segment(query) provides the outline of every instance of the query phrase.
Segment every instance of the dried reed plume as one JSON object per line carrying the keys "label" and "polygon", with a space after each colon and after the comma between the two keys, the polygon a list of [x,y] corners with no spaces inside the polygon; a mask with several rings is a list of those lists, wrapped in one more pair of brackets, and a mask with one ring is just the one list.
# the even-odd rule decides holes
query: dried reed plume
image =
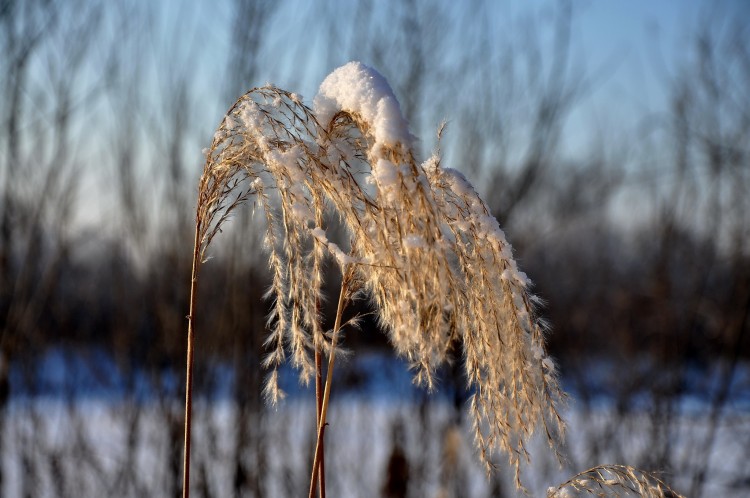
{"label": "dried reed plume", "polygon": [[580,473],[555,488],[549,488],[547,492],[547,498],[573,498],[579,496],[608,497],[620,497],[635,496],[647,498],[683,498],[653,474],[624,465],[600,465]]}
{"label": "dried reed plume", "polygon": [[[493,455],[499,448],[507,454],[521,488],[520,466],[530,458],[526,446],[533,433],[541,428],[554,452],[564,426],[557,407],[563,396],[557,384],[555,365],[545,352],[544,327],[536,315],[528,278],[518,269],[509,243],[483,200],[459,172],[442,167],[439,152],[420,164],[412,151],[412,137],[389,85],[377,72],[358,63],[350,63],[334,71],[322,84],[311,110],[295,94],[270,86],[253,89],[241,97],[229,110],[215,134],[200,181],[196,221],[196,243],[189,334],[192,341],[196,277],[208,247],[234,209],[251,198],[266,218],[264,239],[273,281],[267,295],[272,298],[265,365],[270,371],[264,393],[273,404],[284,397],[278,385],[277,366],[289,360],[305,383],[315,374],[314,351],[326,351],[332,368],[341,312],[355,293],[365,293],[375,304],[379,320],[398,354],[408,359],[415,371],[415,382],[433,389],[435,368],[445,361],[452,344],[461,340],[469,386],[474,392],[470,405],[476,447],[489,472]],[[343,279],[336,326],[330,335],[323,332],[318,311],[326,257],[339,266]],[[329,238],[325,222],[337,216],[349,237],[348,247],[342,248]],[[325,404],[331,389],[329,368]],[[189,345],[188,380],[193,349]],[[189,389],[185,415],[189,419]]]}

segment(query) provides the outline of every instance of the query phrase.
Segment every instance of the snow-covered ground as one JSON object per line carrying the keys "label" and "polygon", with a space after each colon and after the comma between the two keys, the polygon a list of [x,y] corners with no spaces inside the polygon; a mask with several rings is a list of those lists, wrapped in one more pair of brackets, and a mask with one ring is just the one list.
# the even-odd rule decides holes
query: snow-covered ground
{"label": "snow-covered ground", "polygon": [[[46,396],[24,398],[11,404],[2,421],[2,496],[92,496],[172,496],[180,485],[182,400],[142,399],[137,403],[111,397]],[[449,396],[429,396],[410,387],[403,365],[365,357],[359,366],[372,362],[377,372],[354,394],[334,387],[327,431],[326,462],[327,486],[331,497],[380,497],[394,445],[402,449],[408,463],[411,496],[444,497],[474,497],[499,496],[494,482],[488,481],[474,453],[468,427],[455,425],[460,419]],[[614,403],[598,402],[587,407],[573,399],[565,412],[568,423],[567,462],[561,469],[540,438],[523,477],[533,496],[545,496],[545,490],[598,463],[623,463],[659,472],[662,479],[686,495],[693,487],[696,476],[703,472],[706,481],[700,496],[737,498],[750,496],[750,411],[730,408],[714,418],[709,406],[702,407],[695,401],[674,411],[651,408],[627,409]],[[278,410],[266,407],[242,417],[229,395],[210,401],[202,400],[195,406],[192,479],[196,496],[236,496],[237,465],[239,461],[248,482],[260,482],[266,497],[305,495],[313,449],[314,405],[309,391],[297,391]],[[502,470],[499,474],[505,496],[514,496],[512,477]],[[257,496],[249,490],[242,496]]]}
{"label": "snow-covered ground", "polygon": [[[108,496],[117,488],[131,495],[167,496],[170,484],[170,417],[180,419],[180,406],[170,411],[156,405],[140,407],[90,400],[70,407],[61,402],[46,401],[11,410],[5,422],[3,467],[5,476],[2,496],[23,496],[24,486],[31,486],[32,496],[60,496],[60,482],[81,496]],[[327,470],[331,496],[378,496],[385,478],[385,468],[396,437],[405,452],[416,482],[420,480],[421,496],[441,496],[441,476],[447,474],[446,461],[453,462],[450,471],[465,483],[461,496],[472,497],[489,496],[490,485],[474,455],[467,429],[452,427],[453,408],[446,402],[421,404],[359,399],[333,402],[327,437]],[[601,463],[631,463],[636,465],[647,456],[655,434],[650,414],[637,414],[621,417],[604,408],[587,414],[573,408],[569,410],[568,467],[560,470],[544,447],[537,448],[524,478],[535,496],[543,496],[546,488],[595,463],[590,456],[595,447]],[[314,410],[312,402],[293,401],[274,411],[266,411],[259,424],[251,422],[249,430],[262,432],[263,478],[269,496],[298,496],[305,486],[311,457]],[[196,476],[205,465],[203,477],[215,496],[233,496],[238,419],[236,409],[227,401],[196,407],[194,442]],[[732,414],[717,429],[715,442],[708,453],[708,474],[703,496],[748,497],[750,414]],[[703,443],[711,426],[708,416],[677,416],[669,428],[672,468],[662,478],[679,489],[690,489],[693,466],[702,461]],[[134,479],[139,481],[124,485],[120,479]]]}

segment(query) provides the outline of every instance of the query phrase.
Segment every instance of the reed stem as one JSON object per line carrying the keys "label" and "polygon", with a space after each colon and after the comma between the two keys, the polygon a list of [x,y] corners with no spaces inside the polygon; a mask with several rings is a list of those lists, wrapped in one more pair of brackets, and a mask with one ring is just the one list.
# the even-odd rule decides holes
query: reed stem
{"label": "reed stem", "polygon": [[319,416],[316,447],[309,493],[309,498],[314,498],[316,485],[318,478],[320,467],[320,463],[323,459],[323,439],[331,388],[336,348],[344,308],[348,291],[348,286],[351,275],[351,271],[347,270],[343,276],[337,308],[334,327],[332,332],[330,350],[326,377],[325,388]]}
{"label": "reed stem", "polygon": [[[321,415],[324,390],[323,391],[322,354],[318,346],[315,350],[316,386],[316,427],[320,426]],[[319,498],[325,498],[325,481],[324,448],[322,448],[321,453],[318,472],[319,490]],[[321,445],[323,445],[323,441],[321,441]]]}
{"label": "reed stem", "polygon": [[183,498],[189,498],[190,466],[192,410],[193,356],[194,358],[194,323],[198,276],[200,264],[200,240],[201,224],[199,220],[196,224],[193,259],[192,263],[190,297],[188,320],[186,368],[185,397],[184,445],[183,474]]}

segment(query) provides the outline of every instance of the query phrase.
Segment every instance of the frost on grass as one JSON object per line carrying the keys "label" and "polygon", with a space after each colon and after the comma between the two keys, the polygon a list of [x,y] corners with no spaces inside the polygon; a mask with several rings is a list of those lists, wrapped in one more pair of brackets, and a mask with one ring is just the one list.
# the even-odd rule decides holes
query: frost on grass
{"label": "frost on grass", "polygon": [[[542,431],[554,452],[564,426],[556,408],[561,399],[554,363],[546,354],[543,324],[535,314],[529,279],[518,268],[508,241],[484,202],[461,172],[442,167],[439,152],[420,164],[412,151],[413,139],[392,90],[381,74],[355,61],[335,70],[322,84],[311,110],[295,95],[272,86],[252,89],[232,106],[216,132],[201,177],[197,212],[198,238],[202,255],[233,209],[251,199],[266,220],[265,244],[272,280],[268,295],[273,304],[268,320],[266,367],[272,370],[264,393],[272,402],[284,398],[277,384],[276,367],[289,360],[306,383],[315,372],[311,352],[330,348],[318,316],[325,258],[356,275],[353,281],[374,301],[381,325],[397,353],[411,361],[416,382],[433,389],[435,368],[447,360],[451,348],[461,344],[469,387],[474,391],[470,407],[477,450],[490,471],[496,450],[503,450],[516,472],[516,484],[521,487],[520,468],[528,459],[527,445],[534,432]],[[328,237],[326,223],[336,217],[348,235],[346,252]]]}

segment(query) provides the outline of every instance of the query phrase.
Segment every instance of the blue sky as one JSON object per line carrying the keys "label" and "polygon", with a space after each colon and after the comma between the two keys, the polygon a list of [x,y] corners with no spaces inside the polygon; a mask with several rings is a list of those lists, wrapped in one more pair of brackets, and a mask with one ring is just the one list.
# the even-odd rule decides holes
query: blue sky
{"label": "blue sky", "polygon": [[[574,14],[573,56],[585,58],[588,70],[597,75],[599,100],[605,99],[608,107],[620,103],[624,109],[609,111],[625,112],[634,105],[660,106],[662,97],[663,80],[661,72],[667,70],[686,48],[687,36],[700,19],[728,11],[732,17],[750,14],[750,3],[743,0],[659,0],[578,0],[572,2]],[[356,14],[356,2],[316,2],[288,1],[266,22],[273,26],[265,42],[266,46],[259,56],[262,74],[256,82],[246,82],[248,87],[269,82],[301,93],[307,100],[312,99],[319,83],[334,67],[354,58],[367,59],[367,55],[358,54],[358,48],[350,45],[353,36],[352,21]],[[156,34],[166,39],[176,35],[181,48],[190,50],[192,61],[199,60],[205,69],[201,78],[207,90],[216,90],[216,82],[209,77],[225,69],[233,19],[231,2],[208,2],[197,0],[188,3],[177,1],[162,2]],[[475,2],[459,2],[452,9],[456,16],[478,22],[485,16],[491,17],[490,22],[499,30],[514,29],[513,20],[531,10],[546,14],[555,3],[544,0],[488,2],[486,10],[476,10]],[[344,25],[337,25],[334,43],[342,45],[334,56],[329,56],[332,28],[324,18],[337,15]],[[390,14],[374,2],[373,15],[386,17]],[[418,5],[422,12],[428,12],[422,3]],[[378,69],[387,75],[388,67]]]}
{"label": "blue sky", "polygon": [[[750,3],[743,0],[706,1],[702,0],[629,0],[611,1],[580,0],[572,2],[574,17],[572,41],[574,58],[584,60],[587,72],[594,78],[593,93],[583,101],[574,114],[568,135],[570,153],[580,146],[574,129],[590,128],[592,122],[604,129],[623,127],[632,129],[643,115],[663,110],[668,104],[665,100],[666,83],[689,49],[689,37],[701,20],[712,16],[732,18],[750,14]],[[317,85],[334,67],[355,58],[377,66],[367,53],[352,45],[356,29],[350,25],[356,17],[356,2],[337,2],[313,3],[288,1],[273,17],[273,34],[268,41],[269,55],[260,62],[263,74],[259,81],[247,83],[248,87],[270,82],[299,93],[309,102],[317,91]],[[555,2],[539,0],[516,1],[487,2],[486,10],[477,10],[474,2],[457,2],[451,15],[474,22],[484,22],[483,16],[490,17],[489,21],[498,31],[523,29],[516,22],[531,10],[542,18],[553,10]],[[226,49],[228,30],[220,28],[231,25],[230,19],[225,18],[218,23],[219,31],[211,35],[218,53]],[[338,16],[344,26],[337,26],[335,42],[342,45],[333,55],[326,44],[331,43],[331,26],[321,21],[328,16]],[[372,15],[388,17],[389,13],[375,3]],[[230,9],[223,7],[213,18],[232,17]],[[387,76],[391,67],[375,67]],[[434,119],[451,118],[450,109],[445,109],[446,115]],[[434,128],[437,123],[421,123],[428,128]],[[459,51],[463,49],[459,42],[451,49]],[[418,5],[422,12],[429,12],[422,3]]]}
{"label": "blue sky", "polygon": [[[162,102],[170,96],[173,77],[182,75],[191,80],[189,99],[193,126],[184,151],[186,158],[195,156],[195,175],[200,171],[200,150],[208,145],[214,129],[233,100],[228,89],[233,86],[247,89],[270,82],[301,95],[310,104],[320,82],[334,68],[354,58],[373,65],[390,80],[398,69],[398,60],[388,60],[383,63],[373,60],[367,38],[358,39],[362,3],[339,1],[319,2],[283,1],[279,10],[262,22],[267,29],[260,53],[247,55],[257,62],[258,69],[252,82],[226,81],[233,20],[232,2],[192,0],[187,2],[172,0],[165,2],[135,3],[138,11],[145,12],[153,34],[145,43],[135,39],[128,42],[140,45],[145,65],[145,81],[139,90],[152,105],[146,120],[158,120]],[[642,117],[667,108],[665,93],[669,76],[677,70],[689,50],[688,39],[701,20],[711,17],[733,19],[748,15],[750,2],[743,0],[660,0],[573,0],[572,58],[584,61],[585,72],[593,78],[592,93],[582,100],[566,123],[563,150],[572,157],[585,154],[592,130],[613,136],[633,132]],[[438,52],[446,74],[460,72],[451,67],[452,57],[473,48],[471,26],[475,23],[488,23],[500,37],[512,37],[523,32],[522,17],[529,16],[548,20],[558,3],[545,0],[488,2],[480,9],[477,2],[445,2],[440,4],[448,19],[462,26],[446,41],[436,40],[434,45],[426,43],[427,50]],[[454,120],[460,103],[443,102],[433,113],[412,124],[413,132],[430,139],[441,119]],[[388,39],[391,14],[382,7],[383,3],[374,1],[369,15],[380,19],[378,36]],[[420,22],[429,24],[433,4],[415,2],[420,12]]]}

